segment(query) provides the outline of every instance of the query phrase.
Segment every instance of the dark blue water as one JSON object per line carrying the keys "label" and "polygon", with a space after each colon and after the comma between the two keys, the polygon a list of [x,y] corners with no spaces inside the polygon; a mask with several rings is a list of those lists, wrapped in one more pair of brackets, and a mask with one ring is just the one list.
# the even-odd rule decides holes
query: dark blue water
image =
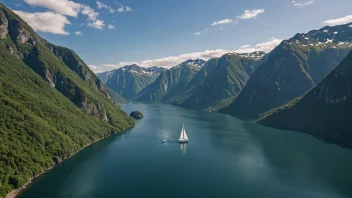
{"label": "dark blue water", "polygon": [[[333,198],[352,197],[352,150],[342,148],[333,144],[327,144],[320,140],[305,134],[268,128],[258,125],[252,120],[241,120],[227,115],[202,111],[196,111],[165,105],[130,104],[121,107],[128,113],[134,110],[141,110],[146,117],[137,123],[136,127],[124,133],[107,138],[88,147],[35,181],[20,197],[25,198],[59,198],[63,197],[86,198],[145,197],[225,197],[248,198]],[[180,145],[175,141],[179,136],[183,123],[190,139],[189,145]],[[165,139],[167,143],[161,143]]]}

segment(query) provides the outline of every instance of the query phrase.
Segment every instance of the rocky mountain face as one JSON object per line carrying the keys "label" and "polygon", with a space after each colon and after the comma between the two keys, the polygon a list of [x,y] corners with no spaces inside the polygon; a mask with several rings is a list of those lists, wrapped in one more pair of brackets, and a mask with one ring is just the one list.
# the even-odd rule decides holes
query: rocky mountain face
{"label": "rocky mountain face", "polygon": [[305,34],[298,34],[290,39],[284,41],[269,54],[267,62],[259,67],[253,74],[240,94],[230,106],[222,111],[233,115],[250,116],[257,116],[260,114],[284,104],[301,95],[313,87],[338,65],[340,61],[344,58],[352,47],[352,29],[350,24],[331,27],[325,27],[319,30],[315,30]]}
{"label": "rocky mountain face", "polygon": [[162,72],[156,80],[151,84],[147,86],[141,91],[139,93],[136,98],[137,101],[141,101],[148,102],[156,101],[167,102],[167,101],[183,92],[185,88],[195,75],[200,69],[200,64],[195,65],[192,63],[200,63],[197,60],[193,61],[189,60],[182,63],[166,71]]}
{"label": "rocky mountain face", "polygon": [[352,124],[351,120],[352,108],[352,99],[351,95],[352,91],[352,52],[350,52],[348,56],[340,63],[340,65],[329,74],[316,86],[311,90],[302,96],[281,107],[275,109],[265,114],[258,122],[261,124],[277,128],[297,131],[309,133],[318,136],[336,140],[339,141],[352,142]]}
{"label": "rocky mountain face", "polygon": [[25,22],[9,9],[0,3],[0,144],[0,197],[4,197],[6,193],[12,189],[17,188],[44,170],[68,157],[93,141],[121,131],[134,125],[134,120],[130,118],[112,102],[109,93],[104,85],[78,56],[73,51],[63,47],[58,47],[39,37]]}
{"label": "rocky mountain face", "polygon": [[166,69],[160,67],[156,67],[144,68],[137,65],[130,65],[115,70],[98,74],[97,75],[105,84],[107,86],[126,99],[133,100],[140,91],[148,85],[155,81],[158,76]]}
{"label": "rocky mountain face", "polygon": [[102,98],[110,100],[110,97],[104,85],[78,56],[76,53],[69,49],[62,47],[56,46],[39,37],[28,25],[14,14],[9,14],[9,10],[3,7],[2,8],[0,13],[1,27],[1,38],[6,48],[12,55],[21,60],[44,79],[51,87],[55,88],[59,91],[79,107],[85,109],[90,114],[106,120],[108,120],[108,116],[104,105],[100,104],[95,95],[96,94]]}
{"label": "rocky mountain face", "polygon": [[203,67],[206,62],[207,61],[205,61],[201,59],[196,59],[194,60],[190,59],[182,63],[184,64],[196,66],[201,68],[202,67]]}
{"label": "rocky mountain face", "polygon": [[229,104],[240,92],[247,82],[249,78],[257,67],[262,63],[261,59],[265,56],[265,52],[256,52],[252,53],[240,54],[235,53],[227,54],[220,58],[210,59],[204,66],[195,76],[180,95],[171,99],[167,102],[188,108],[199,109],[207,109],[216,110]]}

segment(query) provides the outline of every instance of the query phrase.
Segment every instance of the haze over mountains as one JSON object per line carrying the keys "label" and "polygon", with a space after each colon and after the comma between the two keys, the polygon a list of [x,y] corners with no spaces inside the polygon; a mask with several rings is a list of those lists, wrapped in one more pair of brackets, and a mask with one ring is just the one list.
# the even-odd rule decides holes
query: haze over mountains
{"label": "haze over mountains", "polygon": [[137,65],[130,65],[115,70],[97,74],[98,78],[99,78],[109,87],[117,93],[125,98],[130,100],[134,99],[139,92],[148,85],[152,83],[159,75],[161,73],[167,69],[160,67],[156,67],[144,68]]}

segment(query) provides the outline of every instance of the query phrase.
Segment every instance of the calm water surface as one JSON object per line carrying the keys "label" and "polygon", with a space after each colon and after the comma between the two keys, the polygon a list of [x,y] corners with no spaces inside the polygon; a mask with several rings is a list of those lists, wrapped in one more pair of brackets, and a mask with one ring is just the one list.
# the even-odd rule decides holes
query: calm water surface
{"label": "calm water surface", "polygon": [[[252,120],[242,120],[222,114],[189,110],[167,105],[128,104],[121,107],[128,113],[134,110],[141,110],[146,117],[137,123],[136,127],[124,133],[110,137],[94,144],[58,166],[50,172],[36,180],[20,197],[25,198],[61,198],[65,197],[80,198],[153,197],[225,197],[248,198],[345,198],[352,197],[352,150],[326,143],[311,136],[304,134],[267,128],[257,124]],[[178,138],[183,122],[190,139],[189,145],[181,145],[174,141]],[[167,143],[161,143],[165,139]]]}

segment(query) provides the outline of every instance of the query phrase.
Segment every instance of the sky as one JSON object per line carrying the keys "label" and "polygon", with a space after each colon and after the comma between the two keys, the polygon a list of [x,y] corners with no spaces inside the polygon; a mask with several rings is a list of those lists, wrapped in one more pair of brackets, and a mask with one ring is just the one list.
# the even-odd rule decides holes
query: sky
{"label": "sky", "polygon": [[352,22],[352,0],[346,0],[196,0],[57,0],[0,0],[4,4],[15,12],[21,17],[42,37],[56,45],[64,46],[73,49],[89,66],[95,72],[101,72],[115,69],[126,65],[135,63],[145,67],[156,66],[161,66],[169,68],[189,59],[201,58],[207,60],[231,52],[245,53],[259,50],[269,52],[283,40],[291,37],[298,33],[302,33],[328,25],[332,26]]}

